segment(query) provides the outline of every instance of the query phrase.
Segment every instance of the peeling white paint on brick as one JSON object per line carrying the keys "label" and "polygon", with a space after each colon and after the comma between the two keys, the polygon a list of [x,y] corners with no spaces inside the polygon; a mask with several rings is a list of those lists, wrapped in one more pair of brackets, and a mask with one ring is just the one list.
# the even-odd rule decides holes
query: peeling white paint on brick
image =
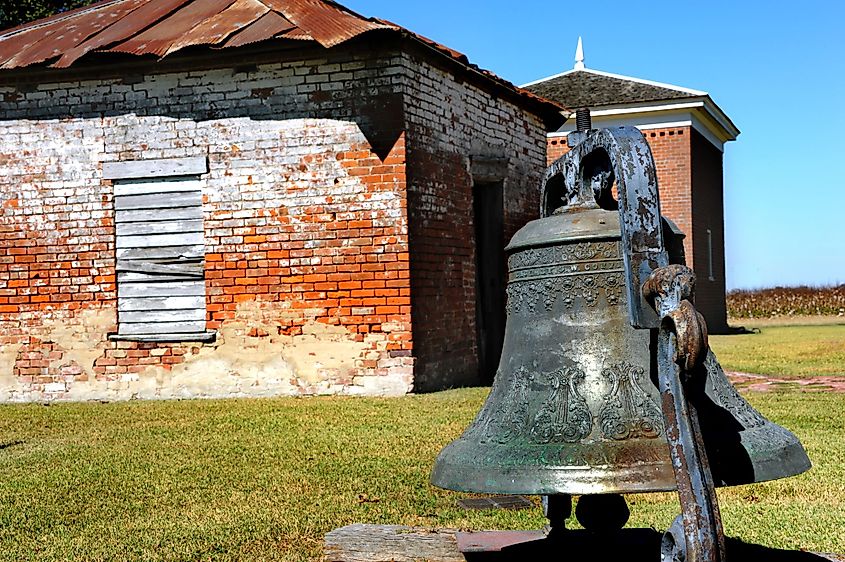
{"label": "peeling white paint on brick", "polygon": [[[380,56],[339,52],[327,57],[263,64],[246,71],[223,69],[132,77],[131,84],[116,78],[40,84],[30,91],[0,89],[0,274],[0,335],[0,358],[15,356],[11,372],[0,367],[0,401],[64,400],[329,394],[399,395],[412,391],[415,377],[409,304],[390,304],[410,298],[404,135],[394,140],[394,149],[385,161],[371,153],[366,132],[389,114],[361,112],[361,99],[403,99],[405,132],[415,149],[460,160],[463,172],[441,180],[418,175],[419,208],[431,224],[454,212],[439,192],[472,188],[464,182],[470,154],[502,154],[509,159],[508,206],[522,213],[543,160],[543,132],[536,118],[408,55],[390,53]],[[107,341],[106,333],[115,329],[114,242],[111,183],[100,179],[102,162],[207,156],[210,172],[202,176],[207,258],[207,285],[209,317],[222,336],[217,345],[148,346]],[[443,272],[460,272],[472,284],[467,254],[441,258]],[[341,282],[356,288],[340,288],[329,276],[341,277],[352,271],[361,278]],[[330,226],[348,221],[344,237],[333,239]],[[364,286],[378,272],[382,294]],[[349,265],[385,266],[380,269],[341,269]],[[344,317],[356,317],[359,324],[343,325]],[[266,284],[249,286],[258,277]],[[371,171],[383,164],[389,171]]]}

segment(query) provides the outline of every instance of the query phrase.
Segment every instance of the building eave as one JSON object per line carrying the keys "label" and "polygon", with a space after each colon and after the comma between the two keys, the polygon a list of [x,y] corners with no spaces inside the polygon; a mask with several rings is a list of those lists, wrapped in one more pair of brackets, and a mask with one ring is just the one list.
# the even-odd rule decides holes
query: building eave
{"label": "building eave", "polygon": [[[570,116],[575,113],[556,102],[535,94],[469,62],[466,56],[406,29],[400,27],[400,32],[407,45],[414,45],[423,52],[427,52],[432,60],[439,59],[468,78],[475,84],[495,95],[535,113],[542,120],[547,132],[551,132],[560,128]],[[386,20],[377,20],[388,24]]]}
{"label": "building eave", "polygon": [[714,102],[710,96],[707,96],[705,100],[705,107],[710,115],[711,115],[730,136],[729,140],[733,141],[742,133],[738,128],[722,109]]}
{"label": "building eave", "polygon": [[603,106],[591,109],[591,114],[596,118],[602,118],[627,115],[642,115],[647,119],[648,114],[653,114],[686,110],[696,112],[701,118],[709,123],[716,134],[722,142],[735,141],[741,132],[727,115],[713,101],[708,94],[694,98],[686,98],[674,100],[664,100],[631,104],[622,104]]}

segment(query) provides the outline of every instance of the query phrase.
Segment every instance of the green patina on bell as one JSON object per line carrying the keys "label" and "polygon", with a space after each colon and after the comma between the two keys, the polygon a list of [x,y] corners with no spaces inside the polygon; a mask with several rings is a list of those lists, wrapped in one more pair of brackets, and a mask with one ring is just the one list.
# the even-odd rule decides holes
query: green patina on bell
{"label": "green patina on bell", "polygon": [[[515,235],[508,247],[507,323],[501,361],[488,399],[469,428],[439,454],[431,479],[436,486],[459,491],[499,494],[574,495],[667,491],[676,489],[658,388],[655,353],[656,329],[635,329],[629,321],[631,272],[619,213],[607,196],[614,181],[610,163],[599,160],[577,170],[592,187],[595,197],[563,198],[554,192],[555,173],[550,173],[543,191],[543,217],[528,224]],[[710,351],[704,362],[706,376],[696,400],[702,435],[716,486],[747,484],[796,475],[810,468],[810,461],[795,435],[765,418],[739,395]],[[678,240],[662,234],[664,247],[679,247]]]}

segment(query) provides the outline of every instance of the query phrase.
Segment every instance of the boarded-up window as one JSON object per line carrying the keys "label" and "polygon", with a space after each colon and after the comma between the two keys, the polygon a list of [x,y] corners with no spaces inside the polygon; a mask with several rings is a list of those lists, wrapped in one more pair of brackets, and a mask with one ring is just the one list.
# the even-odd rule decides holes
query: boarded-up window
{"label": "boarded-up window", "polygon": [[[166,173],[184,173],[186,169],[164,165],[164,172],[150,173],[148,160],[139,170],[122,175],[137,176],[145,170],[154,177],[124,177],[115,179],[114,188],[118,305],[118,336],[142,339],[191,339],[206,334],[206,305],[204,271],[204,240],[201,185],[199,174],[171,175]],[[131,163],[136,169],[142,163]]]}

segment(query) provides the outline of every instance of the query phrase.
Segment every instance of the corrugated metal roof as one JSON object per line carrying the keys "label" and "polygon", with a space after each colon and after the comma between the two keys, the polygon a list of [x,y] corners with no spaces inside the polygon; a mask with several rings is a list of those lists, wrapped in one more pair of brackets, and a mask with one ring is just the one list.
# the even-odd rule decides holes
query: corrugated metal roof
{"label": "corrugated metal roof", "polygon": [[[59,68],[66,68],[85,54],[105,48],[140,32],[152,24],[161,20],[190,0],[147,0],[136,10],[131,13],[131,17],[123,17],[112,25],[93,36],[69,49],[52,66]],[[0,58],[6,48],[0,35]],[[117,5],[127,2],[125,0],[118,0]]]}
{"label": "corrugated metal roof", "polygon": [[293,24],[284,17],[273,11],[269,12],[229,38],[223,46],[225,48],[232,48],[262,41],[269,37],[277,37],[284,33],[296,28]]}
{"label": "corrugated metal roof", "polygon": [[390,30],[402,34],[450,58],[502,88],[539,106],[544,114],[553,115],[556,105],[517,87],[493,74],[471,65],[464,55],[385,20],[364,18],[331,0],[105,0],[94,4],[0,32],[0,69],[14,69],[37,65],[47,65],[54,68],[67,68],[89,53],[113,52],[164,57],[191,46],[206,45],[215,48],[231,48],[273,39],[284,40],[315,41],[327,49],[371,30]]}
{"label": "corrugated metal roof", "polygon": [[176,52],[170,48],[187,36],[195,29],[202,26],[206,21],[222,13],[232,4],[234,0],[195,0],[183,6],[174,13],[143,31],[108,49],[110,51],[141,55],[148,54],[163,56],[170,52]]}
{"label": "corrugated metal roof", "polygon": [[[31,44],[27,47],[19,51],[10,58],[3,57],[3,68],[13,68],[41,62],[60,56],[67,50],[115,23],[143,4],[146,0],[130,0],[92,10],[81,14],[77,17],[67,20],[54,22],[50,27],[41,30],[50,34],[41,41],[38,33],[33,32],[17,34],[17,38]],[[6,46],[1,50],[4,56],[11,44]]]}
{"label": "corrugated metal roof", "polygon": [[270,12],[269,8],[258,0],[236,0],[233,4],[215,16],[206,20],[179,40],[172,44],[165,55],[193,45],[215,45],[220,43],[236,32],[248,26]]}
{"label": "corrugated metal roof", "polygon": [[[0,66],[5,69],[20,68],[51,61],[53,67],[66,68],[89,52],[116,52],[143,55],[166,56],[193,45],[212,45],[230,47],[276,38],[313,40],[326,47],[332,47],[367,31],[393,28],[386,24],[364,18],[329,0],[106,0],[87,7],[47,18],[0,33]],[[224,43],[229,38],[242,33],[243,37]]]}
{"label": "corrugated metal roof", "polygon": [[367,31],[380,28],[389,28],[389,26],[366,19],[345,9],[341,6],[333,2],[321,0],[262,0],[269,6],[283,15],[324,47],[332,47]]}

